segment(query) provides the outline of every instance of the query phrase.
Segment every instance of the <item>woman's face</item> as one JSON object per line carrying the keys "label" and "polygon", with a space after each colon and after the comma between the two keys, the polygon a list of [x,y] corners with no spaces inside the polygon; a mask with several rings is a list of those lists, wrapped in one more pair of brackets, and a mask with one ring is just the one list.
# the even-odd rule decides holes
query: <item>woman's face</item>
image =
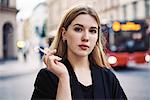
{"label": "woman's face", "polygon": [[72,22],[68,27],[68,29],[64,32],[62,33],[63,39],[64,37],[66,41],[67,39],[67,44],[68,48],[67,49],[68,55],[72,54],[78,56],[82,57],[87,56],[91,53],[96,44],[98,37],[98,25],[95,19],[91,16],[87,14],[80,14],[82,15],[78,15]]}

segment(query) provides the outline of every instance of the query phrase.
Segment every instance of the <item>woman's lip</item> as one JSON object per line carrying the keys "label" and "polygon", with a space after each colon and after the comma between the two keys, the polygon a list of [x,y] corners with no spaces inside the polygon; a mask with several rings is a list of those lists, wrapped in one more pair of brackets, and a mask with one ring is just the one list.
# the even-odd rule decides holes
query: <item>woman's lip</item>
{"label": "woman's lip", "polygon": [[78,46],[82,47],[80,46],[89,48],[89,46],[87,45],[80,45]]}
{"label": "woman's lip", "polygon": [[79,45],[79,47],[83,50],[87,50],[89,47],[90,46],[84,45]]}

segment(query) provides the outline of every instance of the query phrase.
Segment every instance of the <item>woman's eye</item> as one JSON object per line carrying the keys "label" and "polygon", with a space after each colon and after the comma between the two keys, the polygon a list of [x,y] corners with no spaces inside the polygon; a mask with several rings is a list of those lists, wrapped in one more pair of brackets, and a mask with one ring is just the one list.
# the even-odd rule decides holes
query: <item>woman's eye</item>
{"label": "woman's eye", "polygon": [[89,32],[93,33],[97,33],[97,30],[89,30]]}
{"label": "woman's eye", "polygon": [[82,28],[77,27],[73,29],[77,32],[81,32],[82,30]]}

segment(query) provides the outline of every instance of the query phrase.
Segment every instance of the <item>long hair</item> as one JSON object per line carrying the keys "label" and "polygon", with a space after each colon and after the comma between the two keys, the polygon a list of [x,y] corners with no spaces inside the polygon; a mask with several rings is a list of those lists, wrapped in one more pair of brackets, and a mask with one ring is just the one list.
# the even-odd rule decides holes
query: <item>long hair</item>
{"label": "long hair", "polygon": [[57,51],[56,55],[62,57],[62,58],[66,58],[67,56],[67,43],[62,40],[62,28],[68,29],[68,27],[77,16],[81,14],[88,14],[93,17],[96,21],[98,25],[99,29],[98,35],[98,39],[96,44],[92,52],[90,53],[89,58],[93,62],[98,65],[102,67],[109,67],[110,65],[108,64],[104,50],[104,44],[103,46],[104,40],[103,35],[102,35],[100,27],[100,21],[98,15],[94,9],[88,6],[79,5],[74,7],[73,7],[68,10],[61,21],[60,25],[59,26],[55,37],[50,47],[51,50],[56,49]]}

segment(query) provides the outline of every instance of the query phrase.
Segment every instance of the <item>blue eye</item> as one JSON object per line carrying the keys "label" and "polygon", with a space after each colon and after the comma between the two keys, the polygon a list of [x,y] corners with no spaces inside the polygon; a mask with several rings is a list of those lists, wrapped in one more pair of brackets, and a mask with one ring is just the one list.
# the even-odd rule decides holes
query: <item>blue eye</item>
{"label": "blue eye", "polygon": [[81,29],[83,28],[77,27],[73,29],[77,32],[81,32],[83,30]]}

